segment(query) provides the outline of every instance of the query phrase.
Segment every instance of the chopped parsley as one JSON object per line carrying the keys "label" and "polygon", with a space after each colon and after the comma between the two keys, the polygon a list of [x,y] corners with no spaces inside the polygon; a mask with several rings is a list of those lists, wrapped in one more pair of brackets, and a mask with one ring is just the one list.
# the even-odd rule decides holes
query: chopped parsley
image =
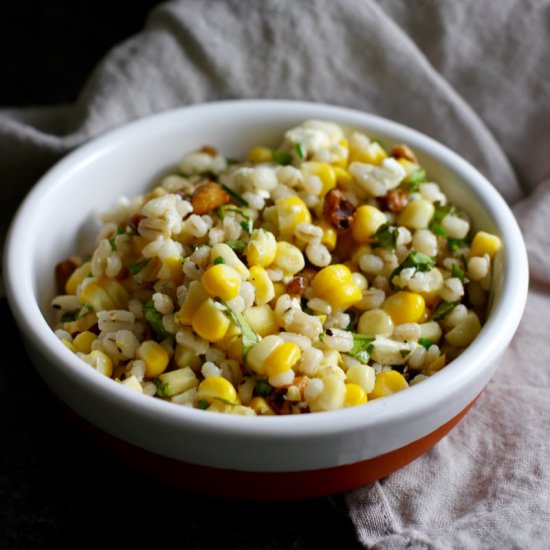
{"label": "chopped parsley", "polygon": [[128,269],[132,275],[136,275],[138,273],[147,265],[150,260],[149,259],[145,259],[145,260],[136,263],[130,264],[128,265]]}
{"label": "chopped parsley", "polygon": [[443,206],[440,202],[435,202],[434,205],[435,209],[432,218],[429,223],[429,229],[438,235],[445,238],[447,237],[447,233],[441,224],[442,220],[449,214],[454,214],[456,210],[453,205],[448,204]]}
{"label": "chopped parsley", "polygon": [[244,221],[239,222],[241,227],[246,233],[251,234],[253,229],[253,221],[251,216],[246,212],[240,208],[233,205],[221,205],[217,210],[217,214],[222,221],[225,217],[227,211],[235,212],[242,217]]}
{"label": "chopped parsley", "polygon": [[297,154],[300,159],[305,159],[305,154],[301,143],[297,143],[296,146],[296,150]]}
{"label": "chopped parsley", "polygon": [[268,396],[271,392],[272,392],[273,388],[266,380],[257,380],[255,384],[254,393],[259,396],[264,397]]}
{"label": "chopped parsley", "polygon": [[447,241],[447,245],[449,249],[451,252],[455,252],[459,250],[468,246],[468,243],[466,239],[458,239],[448,238]]}
{"label": "chopped parsley", "polygon": [[429,339],[425,338],[419,338],[418,340],[418,344],[425,348],[426,350],[430,348],[432,344],[432,343]]}
{"label": "chopped parsley", "polygon": [[239,253],[243,252],[247,245],[247,241],[241,240],[242,239],[234,240],[236,239],[232,239],[225,241],[227,245],[237,252]]}
{"label": "chopped parsley", "polygon": [[84,304],[80,310],[75,316],[75,320],[78,320],[84,317],[94,310],[93,306],[90,304]]}
{"label": "chopped parsley", "polygon": [[226,185],[225,184],[221,184],[222,187],[231,197],[242,205],[246,207],[250,206],[249,205],[248,201],[247,201],[240,195],[235,191]]}
{"label": "chopped parsley", "polygon": [[390,286],[395,289],[399,287],[393,283],[393,278],[401,273],[401,271],[407,268],[414,268],[420,272],[425,272],[430,271],[435,264],[435,259],[425,254],[415,250],[413,250],[408,255],[404,262],[393,271],[390,277]]}
{"label": "chopped parsley", "polygon": [[225,306],[224,312],[233,324],[240,328],[241,332],[242,346],[242,353],[245,358],[251,347],[259,341],[259,337],[253,330],[243,316],[243,315],[232,310],[222,299],[218,301]]}
{"label": "chopped parsley", "polygon": [[409,192],[418,192],[419,190],[420,184],[426,181],[426,172],[424,168],[420,167],[419,168],[410,173],[403,181],[408,185]]}
{"label": "chopped parsley", "polygon": [[165,329],[162,320],[162,314],[156,310],[154,306],[153,299],[151,298],[143,305],[143,311],[145,318],[151,327],[155,336],[158,341],[162,340],[171,335]]}
{"label": "chopped parsley", "polygon": [[386,222],[378,228],[376,232],[373,237],[372,248],[382,247],[387,248],[395,250],[398,233],[398,228],[390,223],[391,222]]}
{"label": "chopped parsley", "polygon": [[375,339],[374,337],[361,334],[353,333],[353,346],[351,350],[347,353],[362,363],[367,364],[370,357],[372,351],[373,343]]}
{"label": "chopped parsley", "polygon": [[219,256],[215,258],[213,262],[213,265],[224,264],[225,262],[223,258],[224,257]]}
{"label": "chopped parsley", "polygon": [[280,165],[287,165],[291,163],[292,161],[292,155],[289,153],[284,151],[280,151],[274,150],[272,153],[272,157],[275,162]]}
{"label": "chopped parsley", "polygon": [[209,404],[209,402],[205,399],[200,399],[198,402],[198,408],[204,410],[208,408]]}
{"label": "chopped parsley", "polygon": [[115,232],[115,236],[113,238],[109,239],[109,243],[112,251],[116,251],[117,250],[115,242],[116,236],[120,235],[125,233],[125,231],[119,227],[117,227]]}
{"label": "chopped parsley", "polygon": [[156,394],[160,397],[167,397],[170,395],[170,391],[169,386],[167,383],[163,383],[159,378],[155,378],[152,380],[156,387]]}
{"label": "chopped parsley", "polygon": [[464,283],[465,274],[463,269],[458,265],[453,263],[451,273],[452,277],[456,277],[457,278],[463,283]]}
{"label": "chopped parsley", "polygon": [[455,302],[446,302],[444,301],[437,307],[433,314],[432,319],[436,321],[443,319],[446,315],[450,313],[460,302],[459,301]]}

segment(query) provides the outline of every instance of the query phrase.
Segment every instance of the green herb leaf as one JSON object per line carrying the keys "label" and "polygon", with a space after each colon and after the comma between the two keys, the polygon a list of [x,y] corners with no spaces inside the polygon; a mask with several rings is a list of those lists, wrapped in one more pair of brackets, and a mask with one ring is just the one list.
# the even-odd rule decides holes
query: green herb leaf
{"label": "green herb leaf", "polygon": [[380,226],[376,232],[373,237],[372,248],[382,247],[387,248],[394,250],[396,246],[396,242],[398,234],[398,230],[396,226],[392,225],[389,221]]}
{"label": "green herb leaf", "polygon": [[449,249],[451,252],[455,252],[459,250],[468,246],[468,243],[466,239],[458,239],[448,238],[447,241],[447,245]]}
{"label": "green herb leaf", "polygon": [[247,245],[247,241],[241,240],[235,240],[231,239],[226,241],[225,241],[227,245],[231,247],[234,250],[239,253],[243,252]]}
{"label": "green herb leaf", "polygon": [[153,381],[156,387],[156,395],[160,397],[168,397],[170,394],[169,386],[167,383],[163,383],[159,378],[154,378]]}
{"label": "green herb leaf", "polygon": [[431,347],[432,343],[431,341],[425,338],[419,338],[418,340],[418,344],[422,346],[426,349],[428,349]]}
{"label": "green herb leaf", "polygon": [[266,380],[257,380],[255,384],[254,393],[259,396],[264,397],[268,396],[271,392],[272,392],[273,388]]}
{"label": "green herb leaf", "polygon": [[225,307],[224,312],[231,322],[240,328],[241,332],[243,358],[245,357],[252,346],[259,342],[259,337],[253,330],[243,316],[243,315],[232,310],[229,307],[223,300],[219,300]]}
{"label": "green herb leaf", "polygon": [[198,408],[204,410],[208,408],[209,404],[209,402],[205,399],[200,399],[198,402]]}
{"label": "green herb leaf", "polygon": [[437,321],[442,319],[456,307],[460,302],[458,301],[456,302],[443,302],[437,307],[432,316],[433,320]]}
{"label": "green herb leaf", "polygon": [[74,312],[70,312],[72,313],[65,313],[61,316],[60,320],[62,323],[66,323],[74,321],[76,318],[76,313]]}
{"label": "green herb leaf", "polygon": [[374,337],[361,334],[353,333],[353,341],[354,343],[352,349],[347,353],[362,363],[367,364],[371,354],[372,350],[372,345],[375,339]]}
{"label": "green herb leaf", "polygon": [[93,306],[90,304],[84,304],[80,310],[75,316],[75,320],[79,320],[85,316],[89,313],[93,311]]}
{"label": "green herb leaf", "polygon": [[250,235],[252,233],[253,227],[253,223],[251,219],[247,219],[246,221],[241,221],[240,224],[241,228],[247,233]]}
{"label": "green herb leaf", "polygon": [[287,152],[274,150],[272,153],[273,160],[278,164],[281,165],[287,165],[291,163],[292,161],[292,156],[291,154]]}
{"label": "green herb leaf", "polygon": [[454,206],[450,204],[444,205],[439,202],[435,202],[433,207],[435,207],[433,216],[429,223],[429,229],[438,235],[442,237],[447,237],[447,233],[441,225],[442,220],[449,214],[454,214],[456,211]]}
{"label": "green herb leaf", "polygon": [[143,305],[143,311],[145,319],[147,320],[153,331],[157,340],[162,340],[170,335],[164,328],[162,321],[162,314],[156,310],[154,306],[153,299],[151,298]]}
{"label": "green herb leaf", "polygon": [[456,264],[453,264],[452,267],[451,273],[452,277],[456,277],[457,278],[464,284],[464,280],[465,274],[462,268]]}
{"label": "green herb leaf", "polygon": [[393,283],[393,278],[401,273],[401,271],[406,268],[414,268],[418,271],[423,272],[429,271],[435,264],[435,260],[423,253],[413,250],[408,255],[404,262],[394,270],[390,276],[390,286],[394,289],[401,288]]}
{"label": "green herb leaf", "polygon": [[418,192],[419,190],[420,184],[426,181],[426,172],[424,168],[420,167],[409,174],[404,180],[404,181],[408,186],[410,192]]}
{"label": "green herb leaf", "polygon": [[305,154],[301,143],[297,143],[296,146],[296,150],[297,154],[300,159],[304,159],[305,158]]}
{"label": "green herb leaf", "polygon": [[249,205],[248,201],[247,201],[240,195],[235,191],[226,185],[225,184],[221,184],[222,187],[231,197],[242,205],[246,207],[250,206]]}
{"label": "green herb leaf", "polygon": [[138,273],[147,265],[150,260],[149,259],[145,259],[145,260],[136,263],[130,264],[128,265],[128,269],[132,275],[136,275]]}
{"label": "green herb leaf", "polygon": [[224,264],[225,262],[223,258],[224,257],[219,256],[215,258],[213,262],[213,265]]}

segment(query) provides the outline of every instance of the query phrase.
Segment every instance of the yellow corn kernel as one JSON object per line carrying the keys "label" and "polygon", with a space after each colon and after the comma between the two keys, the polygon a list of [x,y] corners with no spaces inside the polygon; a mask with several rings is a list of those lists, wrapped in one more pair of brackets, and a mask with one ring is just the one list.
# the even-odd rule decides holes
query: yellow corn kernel
{"label": "yellow corn kernel", "polygon": [[272,302],[276,302],[276,301],[282,294],[286,293],[286,286],[284,283],[280,282],[273,282],[275,294]]}
{"label": "yellow corn kernel", "polygon": [[422,229],[427,228],[433,216],[435,209],[434,205],[429,201],[422,199],[417,199],[409,202],[403,210],[399,214],[397,218],[397,223],[411,229]]}
{"label": "yellow corn kernel", "polygon": [[93,350],[89,354],[85,354],[79,355],[82,359],[102,374],[108,377],[111,377],[113,372],[113,366],[112,361],[108,355],[103,352],[99,350]]}
{"label": "yellow corn kernel", "polygon": [[208,298],[202,302],[195,312],[191,323],[194,331],[204,339],[210,342],[215,342],[221,340],[225,336],[230,325],[230,321],[221,309],[218,308],[212,298]]}
{"label": "yellow corn kernel", "polygon": [[464,318],[459,321],[458,324],[445,334],[445,340],[454,347],[465,347],[472,342],[481,330],[481,324],[479,318],[476,313],[472,311],[468,311]]}
{"label": "yellow corn kernel", "polygon": [[311,286],[315,295],[325,300],[335,309],[340,309],[344,310],[361,300],[362,296],[362,292],[360,288],[354,281],[349,268],[342,264],[332,264],[320,270],[311,281]]}
{"label": "yellow corn kernel", "polygon": [[333,226],[325,221],[323,221],[318,224],[321,228],[323,232],[321,243],[325,245],[329,251],[335,250],[337,239],[337,232]]}
{"label": "yellow corn kernel", "polygon": [[334,166],[334,170],[338,187],[346,191],[351,185],[353,181],[353,177],[345,168],[338,166]]}
{"label": "yellow corn kernel", "polygon": [[269,163],[273,161],[273,156],[271,148],[260,146],[256,146],[249,150],[246,157],[246,160],[253,163]]}
{"label": "yellow corn kernel", "polygon": [[305,260],[302,251],[296,246],[285,241],[278,241],[276,249],[276,256],[273,265],[282,269],[285,275],[293,275],[305,268]]}
{"label": "yellow corn kernel", "polygon": [[290,196],[275,201],[275,207],[278,221],[279,235],[281,239],[286,240],[290,239],[294,235],[296,227],[299,223],[311,223],[311,214],[307,206],[299,196]]}
{"label": "yellow corn kernel", "polygon": [[221,257],[225,264],[235,269],[239,273],[243,280],[248,279],[249,273],[248,269],[244,263],[239,258],[233,249],[225,243],[218,243],[211,248],[210,259],[213,264],[217,258]]}
{"label": "yellow corn kernel", "polygon": [[178,367],[183,368],[188,366],[197,371],[201,367],[202,363],[201,358],[192,350],[186,347],[181,344],[177,343],[174,350],[174,360]]}
{"label": "yellow corn kernel", "polygon": [[268,377],[273,377],[288,371],[301,359],[301,351],[297,344],[289,341],[290,342],[285,342],[276,347],[266,358],[264,362],[264,371]]}
{"label": "yellow corn kernel", "polygon": [[363,243],[368,242],[371,237],[375,234],[379,227],[387,221],[385,214],[376,207],[369,205],[361,205],[356,211],[351,226],[352,235],[355,241],[359,243]]}
{"label": "yellow corn kernel", "polygon": [[374,399],[387,396],[398,392],[408,388],[408,384],[404,377],[397,371],[393,370],[381,372],[377,375],[374,388],[368,395],[368,399]]}
{"label": "yellow corn kernel", "polygon": [[146,369],[145,376],[149,378],[156,377],[166,370],[170,359],[168,353],[163,346],[152,340],[146,340],[141,343],[136,352],[137,358],[145,362]]}
{"label": "yellow corn kernel", "polygon": [[91,305],[95,312],[99,311],[114,309],[121,309],[126,307],[128,298],[128,294],[125,288],[117,281],[105,277],[101,277],[91,281],[80,291],[79,299],[82,304],[87,304]]}
{"label": "yellow corn kernel", "polygon": [[91,349],[91,344],[98,337],[93,332],[86,330],[75,336],[72,343],[76,351],[83,353],[90,353]]}
{"label": "yellow corn kernel", "polygon": [[263,267],[267,267],[274,261],[276,253],[276,239],[273,233],[260,228],[261,229],[254,229],[249,240],[244,252],[249,266],[258,265]]}
{"label": "yellow corn kernel", "polygon": [[502,246],[502,242],[498,236],[482,231],[478,231],[473,238],[470,250],[470,256],[482,256],[487,253],[492,259],[496,253]]}
{"label": "yellow corn kernel", "polygon": [[376,335],[387,336],[391,336],[394,328],[394,324],[391,315],[387,312],[381,309],[375,308],[364,312],[359,319],[358,326],[358,332],[362,334],[376,336]]}
{"label": "yellow corn kernel", "polygon": [[240,274],[233,268],[225,264],[216,264],[207,269],[201,277],[201,283],[206,292],[212,297],[216,297],[226,301],[230,300],[239,295],[242,280]]}
{"label": "yellow corn kernel", "polygon": [[346,391],[344,401],[344,407],[350,407],[365,404],[367,401],[367,394],[363,388],[359,385],[354,383],[345,383],[345,387]]}
{"label": "yellow corn kernel", "polygon": [[91,262],[85,262],[74,270],[67,280],[65,286],[65,291],[67,294],[71,294],[75,295],[77,290],[78,285],[91,273]]}
{"label": "yellow corn kernel", "polygon": [[182,258],[178,256],[173,256],[162,260],[161,266],[157,273],[157,277],[162,280],[173,280],[178,286],[183,281]]}
{"label": "yellow corn kernel", "polygon": [[258,415],[273,415],[275,414],[273,410],[265,399],[265,398],[258,396],[252,398],[248,406]]}
{"label": "yellow corn kernel", "polygon": [[371,141],[365,149],[358,150],[354,148],[350,149],[349,163],[356,161],[376,165],[380,165],[383,160],[388,156],[386,152],[380,144],[375,141]]}
{"label": "yellow corn kernel", "polygon": [[176,315],[177,321],[185,325],[190,325],[192,321],[193,316],[198,308],[209,296],[199,281],[192,281],[189,286],[187,293],[180,309]]}
{"label": "yellow corn kernel", "polygon": [[422,321],[425,309],[425,298],[420,294],[407,291],[399,291],[386,299],[382,306],[383,310],[387,312],[391,317],[395,325],[407,323],[414,323]]}
{"label": "yellow corn kernel", "polygon": [[64,338],[60,340],[71,352],[75,353],[80,350],[77,349],[72,342]]}
{"label": "yellow corn kernel", "polygon": [[157,379],[157,394],[161,397],[169,397],[181,393],[197,386],[198,384],[198,379],[193,371],[190,367],[185,367],[178,369],[169,371],[159,375]]}
{"label": "yellow corn kernel", "polygon": [[375,371],[373,367],[363,364],[357,364],[349,367],[346,373],[346,379],[348,383],[353,383],[363,388],[367,394],[373,391],[375,384]]}
{"label": "yellow corn kernel", "polygon": [[272,334],[278,331],[279,327],[276,316],[272,308],[267,304],[246,308],[243,314],[246,320],[254,331],[262,337]]}
{"label": "yellow corn kernel", "polygon": [[220,400],[227,403],[239,403],[236,390],[230,381],[220,376],[212,376],[204,379],[199,385],[197,391],[197,400],[199,401],[204,400],[209,403],[213,402],[215,400]]}
{"label": "yellow corn kernel", "polygon": [[264,373],[264,363],[267,357],[279,346],[284,342],[280,336],[276,335],[268,335],[259,342],[253,346],[252,346],[247,355],[246,359],[248,367],[258,374],[263,375]]}
{"label": "yellow corn kernel", "polygon": [[275,291],[273,283],[269,277],[266,270],[261,265],[255,265],[250,268],[250,275],[249,282],[254,286],[255,292],[255,303],[260,306],[266,304],[272,300],[275,295]]}
{"label": "yellow corn kernel", "polygon": [[338,376],[330,374],[322,378],[323,384],[323,389],[316,397],[308,402],[311,412],[333,410],[342,408],[345,400],[346,392],[345,382]]}
{"label": "yellow corn kernel", "polygon": [[329,191],[335,187],[337,181],[334,167],[327,163],[315,161],[311,161],[307,162],[303,162],[300,168],[305,178],[313,176],[318,177],[322,184],[322,189],[320,195],[323,196]]}

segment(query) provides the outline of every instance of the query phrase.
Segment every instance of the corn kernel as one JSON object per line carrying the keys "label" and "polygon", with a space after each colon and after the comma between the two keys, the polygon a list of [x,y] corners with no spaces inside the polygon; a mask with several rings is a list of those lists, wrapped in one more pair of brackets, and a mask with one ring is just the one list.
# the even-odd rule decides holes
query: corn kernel
{"label": "corn kernel", "polygon": [[273,415],[275,414],[273,410],[268,403],[264,398],[260,396],[256,396],[251,399],[248,406],[258,415]]}
{"label": "corn kernel", "polygon": [[166,370],[170,360],[168,353],[163,346],[152,340],[146,340],[141,343],[136,352],[137,358],[145,362],[146,369],[145,376],[149,378],[156,377]]}
{"label": "corn kernel", "polygon": [[243,263],[232,248],[225,243],[217,243],[211,248],[210,255],[210,259],[212,263],[218,258],[221,257],[225,264],[235,269],[241,276],[243,280],[248,279],[249,275],[248,267]]}
{"label": "corn kernel", "polygon": [[268,356],[279,346],[284,342],[280,336],[276,335],[268,335],[250,349],[246,357],[248,367],[258,374],[264,374],[264,363]]}
{"label": "corn kernel", "polygon": [[74,346],[72,342],[64,338],[60,340],[66,348],[67,347],[71,352],[75,353],[78,351],[80,351]]}
{"label": "corn kernel", "polygon": [[356,364],[349,367],[346,373],[346,379],[348,383],[352,383],[358,385],[364,389],[367,394],[373,391],[375,383],[375,372],[373,367],[363,364]]}
{"label": "corn kernel", "polygon": [[189,286],[187,293],[180,309],[176,316],[177,321],[185,325],[190,325],[197,309],[209,296],[199,281],[192,281]]}
{"label": "corn kernel", "polygon": [[376,232],[380,226],[384,224],[387,220],[385,214],[376,207],[369,205],[361,205],[356,211],[351,225],[351,229],[353,237],[356,242],[363,243],[367,242]]}
{"label": "corn kernel", "polygon": [[335,309],[340,309],[344,310],[361,300],[362,296],[362,292],[360,288],[353,280],[349,268],[342,264],[332,264],[320,270],[311,281],[311,287],[315,295],[325,300]]}
{"label": "corn kernel", "polygon": [[221,340],[225,335],[231,323],[227,316],[216,305],[212,298],[208,298],[202,302],[195,312],[191,323],[194,331],[204,339],[210,342],[215,342]]}
{"label": "corn kernel", "polygon": [[344,407],[350,407],[365,404],[367,401],[367,394],[364,389],[360,386],[354,383],[345,383],[346,394],[344,400]]}
{"label": "corn kernel", "polygon": [[137,378],[133,375],[121,381],[121,385],[122,385],[129,389],[138,393],[143,393],[143,388],[141,384]]}
{"label": "corn kernel", "polygon": [[276,332],[280,329],[274,312],[269,305],[266,304],[248,308],[244,312],[244,317],[254,331],[258,334],[263,337]]}
{"label": "corn kernel", "polygon": [[284,283],[280,282],[273,282],[275,294],[272,302],[276,302],[281,295],[286,293],[286,286]]}
{"label": "corn kernel", "polygon": [[411,229],[422,229],[427,228],[433,216],[435,209],[434,205],[429,201],[422,199],[417,199],[409,202],[406,206],[400,213],[397,218],[397,223]]}
{"label": "corn kernel", "polygon": [[362,334],[370,335],[374,336],[378,335],[385,336],[391,336],[394,328],[394,324],[391,315],[387,312],[381,309],[375,308],[364,312],[359,319],[358,326],[358,332]]}
{"label": "corn kernel", "polygon": [[327,375],[322,379],[323,385],[321,392],[308,402],[311,412],[333,410],[341,408],[343,406],[346,394],[346,389],[344,381],[339,377],[335,375]]}
{"label": "corn kernel", "polygon": [[77,267],[69,277],[66,282],[65,287],[65,292],[68,294],[75,294],[78,286],[91,272],[91,262],[88,261]]}
{"label": "corn kernel", "polygon": [[375,141],[371,141],[366,148],[360,150],[353,148],[350,151],[349,162],[360,162],[378,165],[388,156],[386,152],[380,144]]}
{"label": "corn kernel", "polygon": [[260,228],[261,229],[254,229],[249,240],[246,248],[244,252],[249,266],[258,265],[264,267],[271,265],[275,258],[276,252],[276,239],[273,233]]}
{"label": "corn kernel", "polygon": [[321,243],[325,245],[329,251],[333,251],[336,246],[337,238],[337,233],[334,227],[327,222],[323,220],[319,225],[323,232]]}
{"label": "corn kernel", "polygon": [[347,190],[351,185],[353,181],[353,177],[344,167],[334,166],[334,171],[336,176],[337,186],[343,190]]}
{"label": "corn kernel", "polygon": [[253,163],[268,163],[272,162],[273,158],[272,150],[268,147],[256,146],[249,150],[246,157],[246,160]]}
{"label": "corn kernel", "polygon": [[158,394],[162,397],[169,397],[181,393],[197,386],[198,384],[198,380],[193,370],[189,367],[179,368],[159,375],[157,379]]}
{"label": "corn kernel", "polygon": [[216,264],[207,269],[201,277],[201,283],[206,292],[212,297],[216,297],[228,301],[239,295],[242,280],[240,274],[233,268],[225,264]]}
{"label": "corn kernel", "polygon": [[278,241],[276,249],[276,256],[273,265],[282,269],[285,275],[293,275],[302,270],[305,266],[305,260],[302,251],[294,245],[285,241]]}
{"label": "corn kernel", "polygon": [[281,239],[286,240],[290,239],[295,232],[296,226],[300,223],[311,223],[311,214],[307,206],[299,196],[290,196],[275,201],[275,207],[278,218],[279,235]]}
{"label": "corn kernel", "polygon": [[113,372],[113,365],[112,361],[108,355],[103,352],[99,350],[93,350],[88,354],[84,354],[80,355],[81,358],[99,372],[107,377],[111,377]]}
{"label": "corn kernel", "polygon": [[458,324],[448,332],[445,335],[445,340],[453,346],[460,347],[465,347],[471,343],[481,330],[481,324],[479,319],[475,312],[471,311],[468,311],[464,318],[460,320]]}
{"label": "corn kernel", "polygon": [[273,377],[283,373],[291,369],[301,358],[301,351],[297,344],[291,341],[282,343],[278,346],[268,355],[264,361],[264,371],[269,377]]}
{"label": "corn kernel", "polygon": [[275,295],[275,289],[273,283],[269,277],[266,270],[261,265],[255,265],[250,268],[250,275],[249,282],[254,286],[255,292],[255,303],[258,305],[264,305],[271,301]]}
{"label": "corn kernel", "polygon": [[212,376],[207,378],[206,378],[199,384],[196,397],[198,401],[204,400],[211,404],[215,400],[220,400],[227,403],[238,403],[238,399],[236,389],[230,381],[220,376]]}
{"label": "corn kernel", "polygon": [[92,332],[86,330],[75,336],[72,343],[75,349],[80,352],[85,353],[90,353],[91,349],[91,344],[98,337]]}
{"label": "corn kernel", "polygon": [[301,170],[305,178],[313,176],[317,176],[320,180],[322,184],[322,189],[320,195],[323,196],[329,191],[335,187],[337,182],[336,175],[333,166],[327,163],[315,161],[310,161],[308,162],[303,162],[301,166]]}
{"label": "corn kernel", "polygon": [[482,256],[487,253],[492,259],[503,244],[498,236],[482,231],[478,231],[475,235],[472,241],[470,251],[470,256]]}
{"label": "corn kernel", "polygon": [[177,343],[174,350],[174,360],[178,367],[182,368],[186,367],[190,367],[194,370],[197,371],[200,367],[202,363],[201,358],[192,350],[186,347],[181,344]]}
{"label": "corn kernel", "polygon": [[415,323],[422,320],[425,310],[425,299],[421,294],[404,291],[399,291],[386,299],[382,307],[391,317],[395,325],[407,323]]}
{"label": "corn kernel", "polygon": [[91,305],[94,311],[98,311],[114,309],[123,309],[127,306],[128,294],[125,288],[118,281],[104,277],[91,281],[80,291],[79,299],[82,304],[87,304]]}
{"label": "corn kernel", "polygon": [[377,375],[374,388],[368,395],[368,399],[374,399],[387,396],[398,392],[408,388],[408,384],[404,377],[397,371],[393,370],[381,372]]}

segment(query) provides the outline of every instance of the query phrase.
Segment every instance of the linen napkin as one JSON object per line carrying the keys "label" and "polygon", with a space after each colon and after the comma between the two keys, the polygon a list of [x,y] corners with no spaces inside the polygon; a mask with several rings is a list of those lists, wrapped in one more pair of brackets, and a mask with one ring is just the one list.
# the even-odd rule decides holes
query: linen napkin
{"label": "linen napkin", "polygon": [[347,494],[347,504],[360,541],[367,548],[546,548],[550,535],[550,372],[546,362],[550,352],[546,328],[550,323],[550,237],[545,225],[550,213],[550,65],[546,56],[550,48],[550,2],[546,0],[461,0],[417,0],[310,0],[211,0],[183,0],[165,3],[152,11],[142,32],[114,48],[95,68],[75,105],[41,108],[0,110],[0,199],[2,207],[2,235],[24,193],[53,162],[88,139],[132,119],[177,106],[228,98],[283,98],[326,102],[359,109],[403,122],[447,144],[483,172],[514,207],[528,244],[532,281],[525,317],[492,382],[465,419],[427,454],[385,479]]}

